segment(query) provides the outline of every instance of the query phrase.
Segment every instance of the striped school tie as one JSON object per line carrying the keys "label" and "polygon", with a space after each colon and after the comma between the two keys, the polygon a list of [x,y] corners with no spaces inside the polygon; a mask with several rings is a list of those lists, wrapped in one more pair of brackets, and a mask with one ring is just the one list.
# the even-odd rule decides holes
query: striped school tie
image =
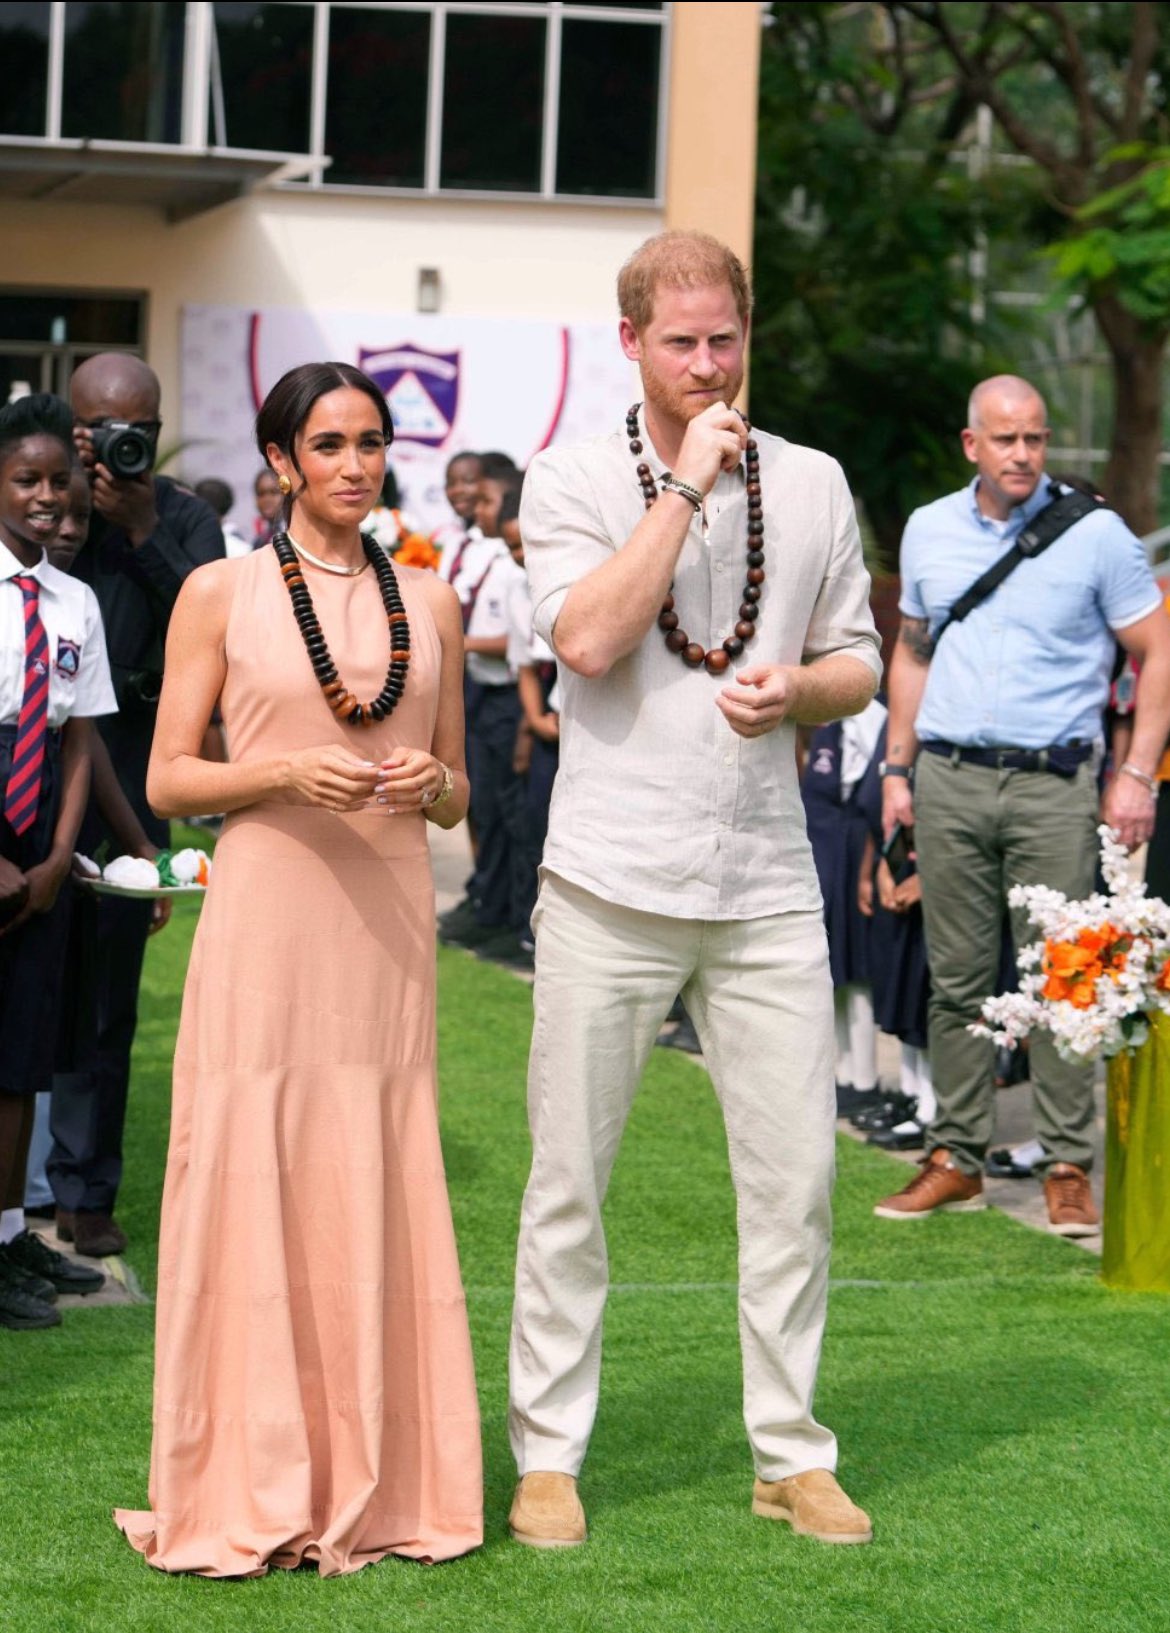
{"label": "striped school tie", "polygon": [[17,835],[23,835],[34,823],[39,802],[47,726],[49,683],[49,648],[47,636],[38,611],[39,584],[35,578],[17,574],[12,580],[20,589],[23,599],[25,638],[24,687],[4,805],[4,816]]}

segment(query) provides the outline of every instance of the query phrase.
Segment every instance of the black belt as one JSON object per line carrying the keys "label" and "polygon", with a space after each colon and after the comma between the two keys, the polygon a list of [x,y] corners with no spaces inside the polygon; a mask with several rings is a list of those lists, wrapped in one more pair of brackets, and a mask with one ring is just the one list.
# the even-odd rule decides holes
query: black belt
{"label": "black belt", "polygon": [[1075,777],[1078,767],[1090,760],[1095,750],[1092,743],[1076,742],[1037,749],[1025,749],[1005,747],[965,747],[941,740],[928,740],[921,743],[922,751],[948,758],[955,765],[962,763],[980,765],[995,769],[1029,772],[1046,772],[1067,778]]}

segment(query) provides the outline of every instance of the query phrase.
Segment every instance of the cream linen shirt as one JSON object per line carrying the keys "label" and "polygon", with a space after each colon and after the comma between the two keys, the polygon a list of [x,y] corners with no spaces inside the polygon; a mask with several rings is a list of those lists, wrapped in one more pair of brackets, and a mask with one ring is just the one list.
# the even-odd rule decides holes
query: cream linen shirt
{"label": "cream linen shirt", "polygon": [[[790,911],[819,910],[821,903],[797,781],[794,726],[787,723],[757,739],[743,739],[733,732],[714,702],[736,667],[765,663],[794,665],[846,654],[880,677],[881,662],[852,498],[839,465],[825,454],[756,431],[764,508],[766,571],[756,637],[725,677],[691,669],[667,649],[657,626],[603,677],[587,679],[560,665],[561,740],[544,860],[545,868],[615,904],[672,917],[708,920],[748,919]],[[537,632],[552,643],[555,621],[572,585],[623,546],[645,513],[634,459],[621,432],[578,446],[545,450],[532,461],[525,480],[520,519]],[[720,475],[705,504],[706,524],[696,513],[678,559],[673,590],[682,628],[709,649],[733,631],[744,585],[747,511],[743,466]],[[643,458],[658,478],[665,467],[642,430]]]}

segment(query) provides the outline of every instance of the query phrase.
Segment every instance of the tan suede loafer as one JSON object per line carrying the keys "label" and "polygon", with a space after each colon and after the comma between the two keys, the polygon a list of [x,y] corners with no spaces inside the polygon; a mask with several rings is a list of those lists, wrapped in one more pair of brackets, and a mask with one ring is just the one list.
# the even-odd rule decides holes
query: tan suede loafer
{"label": "tan suede loafer", "polygon": [[796,1533],[827,1543],[840,1544],[863,1544],[872,1541],[872,1526],[868,1516],[846,1496],[831,1472],[821,1469],[815,1469],[775,1482],[766,1482],[757,1478],[753,1489],[752,1512],[759,1516],[788,1523]]}
{"label": "tan suede loafer", "polygon": [[585,1542],[587,1533],[585,1515],[578,1495],[576,1478],[561,1473],[538,1471],[525,1474],[518,1483],[509,1518],[511,1536],[519,1543],[538,1548],[561,1548],[578,1546]]}

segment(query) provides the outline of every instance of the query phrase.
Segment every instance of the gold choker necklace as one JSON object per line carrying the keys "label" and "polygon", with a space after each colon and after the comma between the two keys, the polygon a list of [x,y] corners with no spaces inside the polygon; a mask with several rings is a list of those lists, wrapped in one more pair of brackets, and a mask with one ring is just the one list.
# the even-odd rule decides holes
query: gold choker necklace
{"label": "gold choker necklace", "polygon": [[314,555],[296,541],[286,534],[289,543],[299,556],[322,571],[340,576],[355,577],[364,571],[369,564],[368,559],[364,557],[361,563],[355,567],[348,567],[324,561]]}

